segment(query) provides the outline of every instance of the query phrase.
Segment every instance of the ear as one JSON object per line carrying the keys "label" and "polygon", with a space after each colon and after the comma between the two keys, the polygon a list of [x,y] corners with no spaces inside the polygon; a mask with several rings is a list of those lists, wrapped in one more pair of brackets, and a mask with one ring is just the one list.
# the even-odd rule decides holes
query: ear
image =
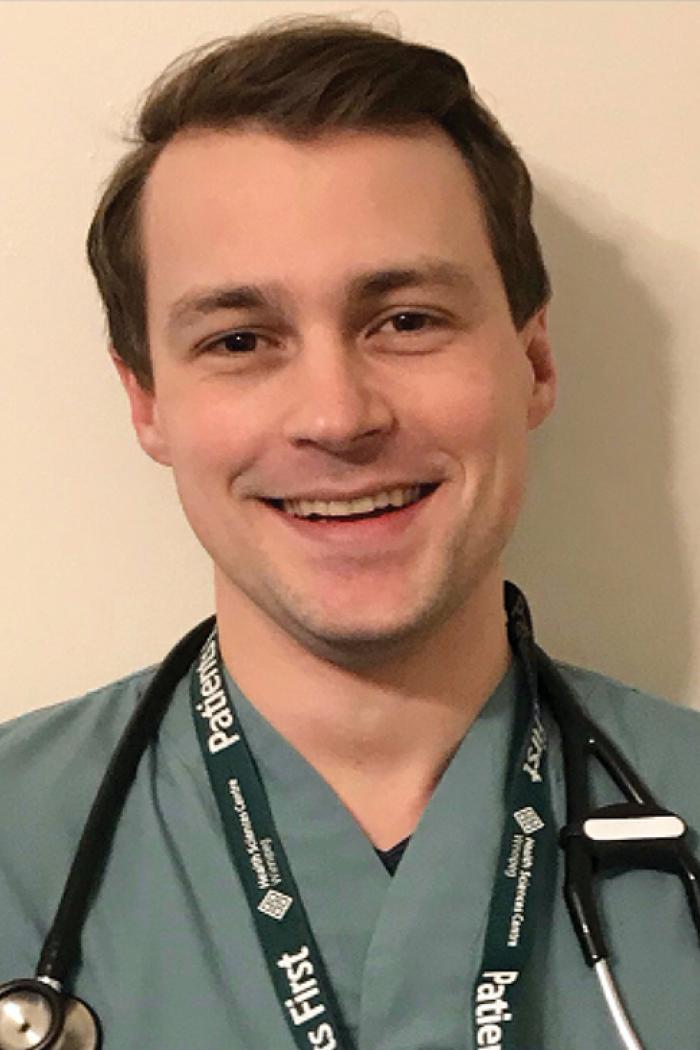
{"label": "ear", "polygon": [[171,465],[167,442],[160,423],[156,393],[150,392],[141,386],[130,367],[111,349],[110,355],[126,392],[130,405],[131,419],[139,442],[144,451],[156,462],[167,466]]}
{"label": "ear", "polygon": [[555,405],[557,380],[556,371],[547,329],[547,306],[544,306],[527,321],[519,334],[522,341],[524,350],[531,369],[532,383],[528,407],[528,429],[535,429],[547,418]]}

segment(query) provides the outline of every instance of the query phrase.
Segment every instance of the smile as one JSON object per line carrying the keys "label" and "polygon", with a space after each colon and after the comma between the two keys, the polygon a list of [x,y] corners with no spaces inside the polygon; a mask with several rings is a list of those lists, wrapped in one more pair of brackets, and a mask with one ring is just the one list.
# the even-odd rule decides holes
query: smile
{"label": "smile", "polygon": [[265,502],[288,515],[306,519],[333,518],[343,520],[350,520],[385,515],[401,509],[419,501],[437,488],[437,483],[389,489],[355,499],[345,500],[302,499],[296,500],[269,499]]}

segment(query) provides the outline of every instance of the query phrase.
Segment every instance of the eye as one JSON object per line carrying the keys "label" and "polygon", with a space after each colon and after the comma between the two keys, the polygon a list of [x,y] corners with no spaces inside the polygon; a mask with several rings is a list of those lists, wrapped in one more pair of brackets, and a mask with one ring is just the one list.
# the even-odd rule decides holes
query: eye
{"label": "eye", "polygon": [[[397,313],[388,318],[380,325],[380,329],[390,322],[394,323],[407,318],[412,320],[409,324],[407,329],[404,329],[404,334],[410,334],[414,333],[419,334],[426,328],[440,327],[444,324],[443,320],[432,315],[417,311],[411,311],[405,310]],[[423,322],[428,322],[427,325],[423,324],[416,326],[414,322],[416,318]]]}
{"label": "eye", "polygon": [[[245,329],[238,329],[224,334],[203,347],[203,352],[220,351],[230,356],[235,356],[253,353],[258,349],[257,340],[270,341],[259,333]],[[420,335],[425,330],[444,326],[445,322],[439,318],[423,312],[417,311],[402,310],[385,319],[379,327],[373,330],[378,332],[389,323],[400,322],[401,326],[394,334],[409,335],[413,334]],[[407,318],[409,323],[404,328]]]}
{"label": "eye", "polygon": [[221,350],[229,354],[241,354],[252,353],[257,349],[257,345],[251,345],[261,338],[260,334],[249,330],[235,330],[221,336],[203,348],[207,351]]}

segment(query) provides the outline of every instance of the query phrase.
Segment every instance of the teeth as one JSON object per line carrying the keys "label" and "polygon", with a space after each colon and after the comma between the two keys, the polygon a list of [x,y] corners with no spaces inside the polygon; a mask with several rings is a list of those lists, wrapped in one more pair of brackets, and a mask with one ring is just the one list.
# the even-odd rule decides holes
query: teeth
{"label": "teeth", "polygon": [[390,505],[398,508],[416,500],[420,494],[420,486],[414,486],[409,488],[388,490],[383,491],[374,495],[348,501],[298,500],[283,500],[283,508],[285,512],[302,517],[307,517],[314,514],[326,517],[331,516],[347,516],[355,514],[366,514],[378,508],[383,508]]}

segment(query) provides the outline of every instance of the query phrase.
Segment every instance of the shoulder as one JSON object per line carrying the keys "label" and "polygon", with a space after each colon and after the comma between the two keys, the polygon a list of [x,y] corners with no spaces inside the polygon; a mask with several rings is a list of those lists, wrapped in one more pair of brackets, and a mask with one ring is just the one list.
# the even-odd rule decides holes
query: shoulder
{"label": "shoulder", "polygon": [[36,956],[58,902],[58,894],[65,881],[88,814],[116,743],[156,668],[147,668],[68,701],[25,714],[0,726],[0,826],[5,830],[0,839],[0,972],[6,979],[13,973],[35,965]]}
{"label": "shoulder", "polygon": [[555,660],[557,668],[574,690],[579,701],[590,716],[610,738],[646,782],[661,804],[688,811],[695,826],[700,828],[700,711],[684,707],[602,674]]}
{"label": "shoulder", "polygon": [[125,725],[157,668],[148,667],[85,694],[48,707],[27,713],[0,725],[0,811],[11,812],[12,807],[36,805],[41,813],[53,809],[57,804],[68,813],[81,812],[80,798],[94,789]]}
{"label": "shoulder", "polygon": [[700,737],[700,712],[680,705],[603,674],[559,661],[555,661],[557,668],[575,691],[580,702],[591,716],[607,726],[611,732],[618,731],[643,747],[648,733],[659,733],[663,736],[684,738],[688,734],[697,742]]}
{"label": "shoulder", "polygon": [[31,711],[0,724],[0,749],[20,747],[43,736],[50,740],[57,733],[67,732],[72,735],[95,731],[100,732],[108,731],[111,724],[128,714],[147,686],[150,679],[158,668],[154,665],[137,671],[93,690],[81,696],[71,698],[59,703]]}

